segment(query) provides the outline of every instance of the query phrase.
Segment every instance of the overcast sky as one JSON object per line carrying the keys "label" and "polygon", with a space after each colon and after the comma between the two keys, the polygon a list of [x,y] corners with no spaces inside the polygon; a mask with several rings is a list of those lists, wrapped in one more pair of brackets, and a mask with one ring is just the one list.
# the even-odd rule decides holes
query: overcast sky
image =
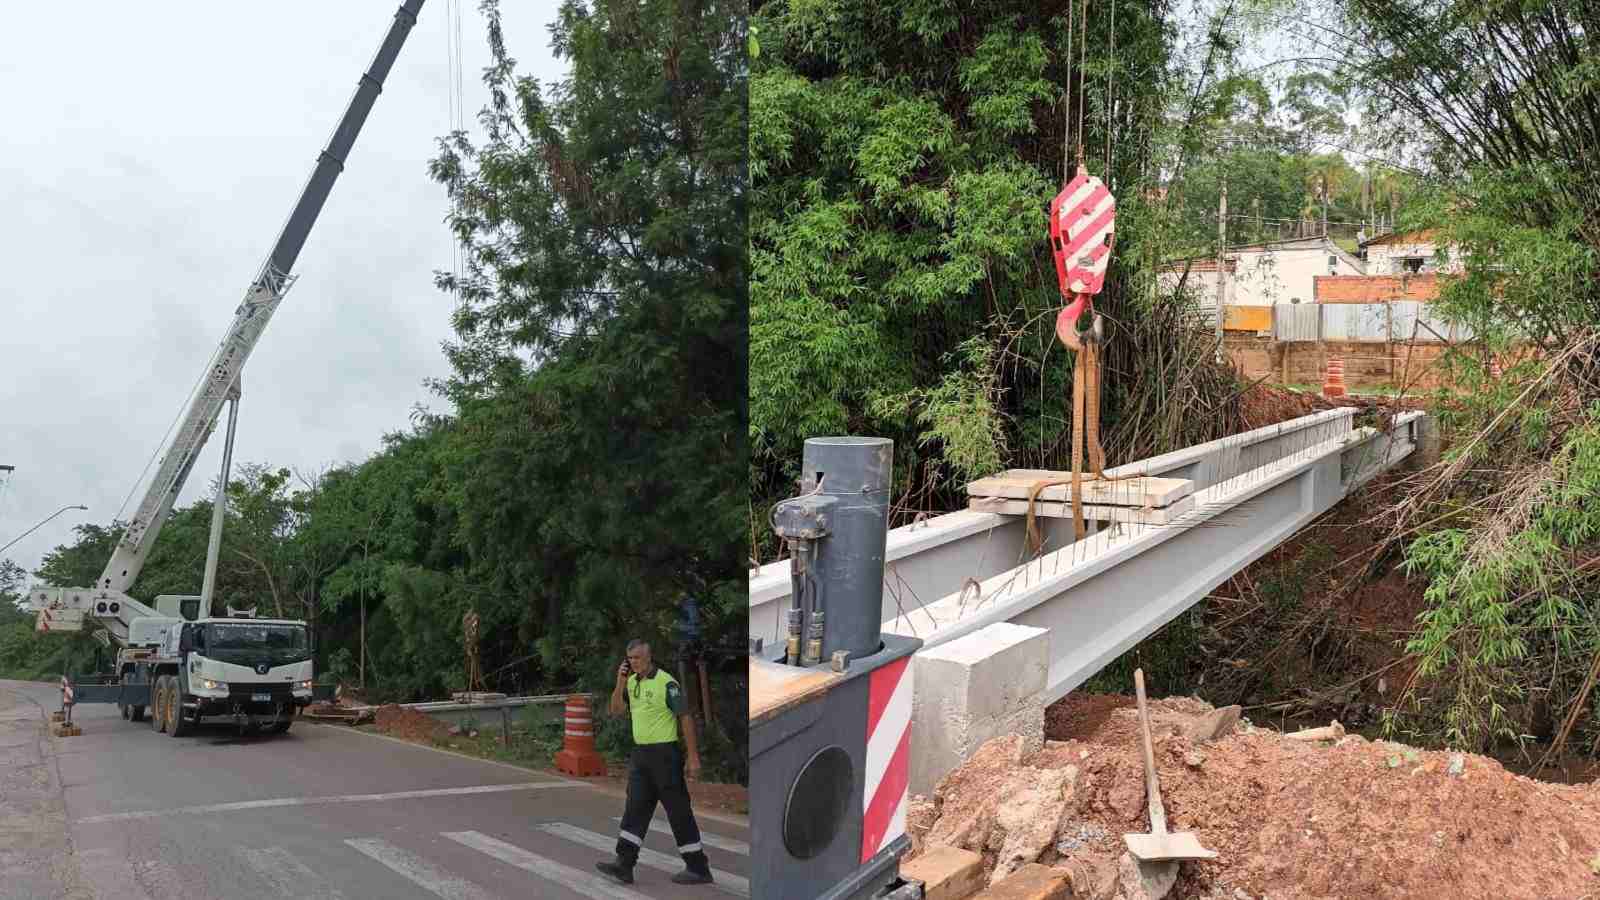
{"label": "overcast sky", "polygon": [[[9,479],[0,472],[0,546],[66,504],[85,504],[89,512],[68,511],[2,554],[31,569],[80,522],[109,523],[158,446],[223,333],[393,17],[398,0],[279,0],[269,4],[87,0],[74,3],[8,4],[0,43],[0,256],[7,274],[0,286],[0,463],[16,466]],[[404,428],[414,403],[443,406],[421,383],[448,370],[439,346],[449,335],[450,298],[432,287],[432,272],[452,265],[442,188],[427,178],[427,162],[449,126],[448,0],[427,0],[295,269],[298,277],[245,368],[234,460],[308,469],[367,458],[387,431]],[[550,56],[548,27],[558,3],[507,0],[503,13],[507,44],[521,71],[553,84],[566,68]],[[485,98],[479,75],[489,57],[476,2],[464,0],[460,19],[468,126]],[[191,503],[219,471],[220,429],[201,456],[178,503]]]}

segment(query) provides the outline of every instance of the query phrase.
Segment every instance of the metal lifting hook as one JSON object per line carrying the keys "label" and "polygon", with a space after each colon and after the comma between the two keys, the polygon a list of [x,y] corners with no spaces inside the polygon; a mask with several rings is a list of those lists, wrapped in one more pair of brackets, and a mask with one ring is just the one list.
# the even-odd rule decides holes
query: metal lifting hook
{"label": "metal lifting hook", "polygon": [[1102,289],[1114,239],[1115,200],[1101,180],[1089,174],[1080,161],[1076,175],[1052,201],[1050,215],[1050,238],[1062,296],[1072,300],[1057,317],[1056,332],[1062,342],[1075,351],[1081,350],[1084,341],[1102,342],[1104,333],[1101,317],[1096,313],[1088,330],[1077,331],[1077,321],[1086,309],[1093,313],[1092,297]]}
{"label": "metal lifting hook", "polygon": [[1103,319],[1098,313],[1094,313],[1091,326],[1082,332],[1078,332],[1077,321],[1086,307],[1093,313],[1091,294],[1078,294],[1074,301],[1062,310],[1058,315],[1056,323],[1056,334],[1063,344],[1075,352],[1081,352],[1085,342],[1100,344],[1104,341]]}

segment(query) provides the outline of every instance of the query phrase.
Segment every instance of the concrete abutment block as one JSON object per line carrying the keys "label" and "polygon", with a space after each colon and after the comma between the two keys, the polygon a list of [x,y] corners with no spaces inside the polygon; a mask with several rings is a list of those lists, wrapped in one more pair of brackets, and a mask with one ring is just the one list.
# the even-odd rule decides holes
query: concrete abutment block
{"label": "concrete abutment block", "polygon": [[913,657],[914,685],[910,783],[911,793],[930,794],[943,776],[969,759],[985,741],[1004,734],[1023,735],[1025,753],[1042,747],[1044,719],[1043,695],[1049,670],[1048,630],[1000,622],[950,642],[919,652]]}

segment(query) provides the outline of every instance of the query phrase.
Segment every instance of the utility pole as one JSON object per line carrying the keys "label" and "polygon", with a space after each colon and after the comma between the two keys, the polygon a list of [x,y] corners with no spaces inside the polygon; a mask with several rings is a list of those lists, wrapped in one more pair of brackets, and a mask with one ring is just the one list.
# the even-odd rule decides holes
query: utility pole
{"label": "utility pole", "polygon": [[1253,204],[1257,227],[1256,236],[1256,240],[1260,241],[1264,239],[1264,235],[1262,222],[1261,203],[1259,195],[1253,198]]}
{"label": "utility pole", "polygon": [[1364,222],[1370,236],[1375,234],[1375,225],[1373,221],[1372,176],[1372,169],[1370,163],[1363,177],[1362,197],[1364,218]]}
{"label": "utility pole", "polygon": [[1328,234],[1328,181],[1325,174],[1321,178],[1322,208],[1322,235],[1326,238]]}
{"label": "utility pole", "polygon": [[1216,360],[1219,364],[1223,361],[1225,278],[1226,225],[1227,207],[1227,186],[1225,177],[1221,186],[1219,206],[1217,259],[1217,279],[1215,329],[1216,343]]}

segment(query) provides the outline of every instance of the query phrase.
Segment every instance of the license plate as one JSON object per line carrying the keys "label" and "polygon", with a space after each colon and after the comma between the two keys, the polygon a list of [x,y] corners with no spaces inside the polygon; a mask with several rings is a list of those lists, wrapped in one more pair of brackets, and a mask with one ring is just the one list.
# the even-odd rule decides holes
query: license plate
{"label": "license plate", "polygon": [[257,702],[270,702],[271,698],[271,695],[266,693],[258,693],[252,695],[252,701]]}

